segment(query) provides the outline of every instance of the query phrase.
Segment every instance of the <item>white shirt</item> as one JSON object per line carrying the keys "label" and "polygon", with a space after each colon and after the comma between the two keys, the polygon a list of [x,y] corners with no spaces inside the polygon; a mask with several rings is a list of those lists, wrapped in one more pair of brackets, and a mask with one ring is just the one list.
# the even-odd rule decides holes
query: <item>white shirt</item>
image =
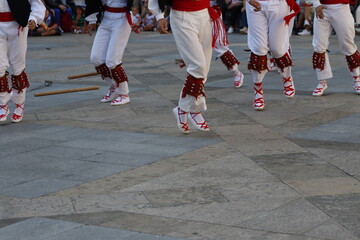
{"label": "white shirt", "polygon": [[[32,20],[34,20],[36,24],[40,24],[42,22],[45,15],[45,7],[41,0],[29,0],[31,7],[31,11],[28,22],[29,21]],[[0,0],[0,12],[11,12],[10,8],[8,4],[7,0]]]}
{"label": "white shirt", "polygon": [[[127,7],[127,0],[102,0],[103,5],[107,5],[109,7],[116,8],[120,8]],[[92,24],[96,23],[97,19],[96,17],[98,13],[94,13],[85,18],[91,24]]]}
{"label": "white shirt", "polygon": [[156,18],[156,20],[163,19],[164,17],[164,13],[160,10],[158,2],[158,0],[149,0],[149,2],[148,7],[151,12],[152,10],[152,12]]}

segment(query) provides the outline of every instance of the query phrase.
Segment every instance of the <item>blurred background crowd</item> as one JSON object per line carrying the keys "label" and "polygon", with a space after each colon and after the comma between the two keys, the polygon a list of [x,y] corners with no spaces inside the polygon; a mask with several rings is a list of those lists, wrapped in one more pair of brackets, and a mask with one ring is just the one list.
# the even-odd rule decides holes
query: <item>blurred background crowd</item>
{"label": "blurred background crowd", "polygon": [[[38,26],[35,30],[29,32],[29,36],[60,36],[65,32],[71,32],[75,34],[83,34],[87,33],[87,23],[85,19],[85,0],[42,0],[47,8],[46,14],[43,23]],[[221,9],[223,19],[227,29],[228,34],[238,33],[243,34],[247,34],[248,28],[246,13],[246,5],[244,0],[211,0],[212,4],[218,5]],[[156,21],[155,17],[148,8],[148,0],[135,0],[131,12],[133,23],[137,25],[141,31],[156,31]],[[297,0],[302,9],[296,18],[293,28],[293,34],[304,36],[312,34],[312,24],[314,16],[314,10],[312,7],[311,0]],[[353,0],[350,4],[351,11],[355,20],[355,31],[360,35],[360,0]],[[169,24],[171,29],[171,24],[169,19],[170,7],[165,11],[165,17]],[[101,14],[97,17],[101,22]]]}

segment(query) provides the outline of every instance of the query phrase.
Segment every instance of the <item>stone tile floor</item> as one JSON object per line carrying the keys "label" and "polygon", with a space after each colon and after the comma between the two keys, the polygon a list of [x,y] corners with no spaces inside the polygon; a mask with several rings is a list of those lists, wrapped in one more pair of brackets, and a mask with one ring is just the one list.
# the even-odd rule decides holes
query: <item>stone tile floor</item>
{"label": "stone tile floor", "polygon": [[[94,72],[93,66],[88,62],[93,37],[67,34],[57,38],[29,38],[27,69],[32,83],[27,96],[26,114],[23,122],[18,124],[7,122],[0,124],[0,240],[133,239],[141,240],[154,239],[164,240],[181,239],[288,240],[360,240],[360,156],[359,151],[360,123],[360,97],[353,93],[351,82],[344,57],[338,50],[336,36],[331,36],[329,50],[335,78],[328,81],[329,89],[324,97],[315,98],[310,95],[317,82],[311,64],[311,37],[293,36],[291,40],[294,63],[293,72],[297,93],[294,99],[287,99],[283,96],[280,76],[275,72],[268,73],[264,82],[266,110],[258,113],[252,109],[252,84],[247,68],[246,35],[230,34],[231,47],[242,63],[239,68],[245,73],[245,85],[239,89],[233,89],[231,75],[214,55],[207,84],[208,110],[205,114],[212,131],[205,133],[191,129],[191,135],[183,135],[177,130],[171,109],[176,106],[185,72],[174,63],[179,58],[172,35],[161,36],[156,33],[143,33],[139,35],[132,35],[124,57],[124,67],[130,79],[131,103],[120,108],[98,102],[106,90],[105,84],[98,76],[69,80],[66,76]],[[83,87],[100,85],[100,90],[39,97],[34,97],[32,93]],[[44,81],[53,81],[52,86],[44,87]]]}

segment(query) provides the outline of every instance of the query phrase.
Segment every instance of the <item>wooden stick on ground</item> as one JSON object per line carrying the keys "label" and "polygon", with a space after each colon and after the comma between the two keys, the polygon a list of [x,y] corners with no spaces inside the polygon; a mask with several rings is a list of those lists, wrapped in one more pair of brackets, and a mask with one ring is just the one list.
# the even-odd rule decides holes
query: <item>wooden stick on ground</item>
{"label": "wooden stick on ground", "polygon": [[100,73],[94,72],[90,72],[92,73],[88,73],[76,75],[68,76],[68,79],[74,79],[81,78],[85,77],[98,75]]}
{"label": "wooden stick on ground", "polygon": [[86,91],[93,90],[97,90],[100,88],[96,86],[93,87],[89,87],[81,88],[71,89],[61,90],[45,92],[39,93],[35,93],[34,96],[44,96],[58,94],[69,93],[73,92]]}

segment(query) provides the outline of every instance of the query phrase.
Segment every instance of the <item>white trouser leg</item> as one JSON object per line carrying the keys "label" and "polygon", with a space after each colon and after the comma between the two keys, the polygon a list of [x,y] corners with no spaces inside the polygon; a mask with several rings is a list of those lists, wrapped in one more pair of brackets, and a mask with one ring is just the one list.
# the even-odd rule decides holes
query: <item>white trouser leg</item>
{"label": "white trouser leg", "polygon": [[333,76],[327,50],[329,43],[329,37],[333,29],[328,19],[328,14],[326,14],[326,11],[323,11],[325,15],[323,19],[320,19],[315,16],[314,19],[314,23],[313,28],[314,32],[312,46],[313,44],[314,50],[315,52],[320,53],[325,53],[325,61],[324,70],[321,71],[320,69],[315,69],[318,81],[319,80],[324,80],[332,78]]}
{"label": "white trouser leg", "polygon": [[[6,73],[6,71],[9,67],[8,56],[8,52],[7,41],[6,36],[0,36],[0,50],[1,48],[0,55],[0,76],[4,76]],[[6,92],[0,92],[0,106],[5,105],[7,104],[10,99],[10,93]],[[2,27],[3,23],[0,22],[0,29],[4,28]]]}
{"label": "white trouser leg", "polygon": [[[10,68],[12,74],[16,76],[22,73],[25,69],[26,52],[27,48],[27,41],[28,29],[27,27],[20,31],[17,30],[15,35],[9,35],[8,44],[8,49]],[[11,101],[12,101],[16,104],[23,104],[25,101],[26,93],[26,89],[24,89],[19,93],[17,90],[13,89],[11,95]]]}
{"label": "white trouser leg", "polygon": [[[250,51],[256,55],[262,56],[267,55],[269,50],[268,39],[268,23],[267,16],[264,10],[257,12],[255,12],[253,7],[247,2],[246,2],[248,26],[248,44]],[[267,1],[260,1],[262,9],[267,8]]]}
{"label": "white trouser leg", "polygon": [[[187,67],[187,72],[196,78],[203,78],[205,83],[209,71],[212,52],[212,30],[210,18],[207,9],[194,12],[187,12],[172,10],[170,15],[173,33],[177,46],[179,52]],[[206,110],[206,102],[204,96],[200,96],[196,99],[192,96],[186,95],[183,99],[180,95],[179,105],[182,110],[188,112],[198,112]]]}
{"label": "white trouser leg", "polygon": [[264,70],[259,73],[258,71],[254,70],[250,70],[251,75],[252,77],[253,83],[261,83],[263,80],[267,72],[267,70]]}
{"label": "white trouser leg", "polygon": [[357,49],[357,47],[354,41],[355,35],[354,23],[354,19],[351,13],[350,8],[348,4],[342,4],[333,9],[330,5],[325,9],[329,16],[327,17],[330,19],[330,23],[336,31],[336,35],[338,39],[340,51],[347,56],[351,55],[355,53]]}
{"label": "white trouser leg", "polygon": [[24,103],[25,103],[26,94],[26,90],[28,89],[24,89],[19,93],[17,90],[13,89],[11,93],[11,101],[15,103],[15,104],[19,104],[20,105]]}

